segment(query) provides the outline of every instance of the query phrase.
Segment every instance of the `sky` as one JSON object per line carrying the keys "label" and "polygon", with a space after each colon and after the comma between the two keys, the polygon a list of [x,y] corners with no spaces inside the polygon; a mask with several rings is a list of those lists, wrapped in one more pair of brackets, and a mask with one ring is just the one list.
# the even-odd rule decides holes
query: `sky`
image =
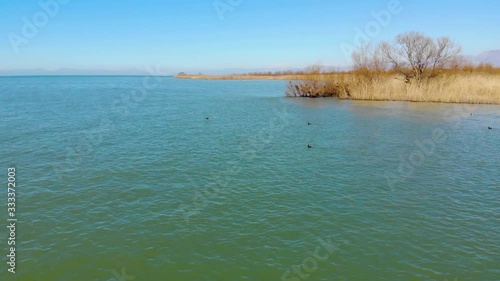
{"label": "sky", "polygon": [[41,72],[94,73],[117,73],[122,74],[140,72],[150,67],[159,67],[167,73],[244,69],[277,69],[300,68],[316,63],[340,67],[351,65],[349,51],[363,40],[374,42],[391,39],[402,32],[419,31],[431,36],[448,36],[462,45],[464,55],[475,55],[488,50],[500,49],[500,1],[492,0],[475,1],[451,0],[374,0],[370,1],[330,0],[106,0],[0,0],[0,74],[14,74],[29,70]]}

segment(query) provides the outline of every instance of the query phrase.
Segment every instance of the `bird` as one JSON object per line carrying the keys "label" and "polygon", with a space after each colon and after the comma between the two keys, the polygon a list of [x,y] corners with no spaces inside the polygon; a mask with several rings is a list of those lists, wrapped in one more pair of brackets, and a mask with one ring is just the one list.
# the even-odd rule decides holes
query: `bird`
{"label": "bird", "polygon": [[308,122],[308,125],[312,125],[312,123]]}
{"label": "bird", "polygon": [[204,119],[209,120],[209,118],[207,117]]}
{"label": "bird", "polygon": [[311,149],[312,147],[312,146],[308,144],[307,147],[307,148]]}
{"label": "bird", "polygon": [[490,130],[494,129],[490,126],[487,128]]}
{"label": "bird", "polygon": [[470,113],[470,116],[473,116],[474,114],[475,113]]}

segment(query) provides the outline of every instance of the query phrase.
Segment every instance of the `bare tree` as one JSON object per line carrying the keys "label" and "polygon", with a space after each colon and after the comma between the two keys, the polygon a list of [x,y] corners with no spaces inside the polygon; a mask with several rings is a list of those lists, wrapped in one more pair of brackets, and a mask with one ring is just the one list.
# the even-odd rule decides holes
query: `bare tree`
{"label": "bare tree", "polygon": [[373,82],[379,79],[382,73],[386,69],[386,65],[384,57],[381,48],[374,48],[372,44],[363,44],[352,53],[352,60],[354,65],[354,69],[360,76],[364,78],[370,82]]}
{"label": "bare tree", "polygon": [[383,42],[379,46],[380,51],[388,63],[392,64],[394,70],[403,77],[404,81],[408,83],[414,81],[420,86],[423,80],[436,76],[441,68],[445,67],[459,55],[462,48],[447,37],[442,37],[434,39],[418,32],[409,32],[397,36],[394,43]]}
{"label": "bare tree", "polygon": [[317,75],[321,73],[322,71],[322,65],[318,63],[315,64],[311,65],[310,65],[305,68],[305,72],[309,74],[313,74]]}

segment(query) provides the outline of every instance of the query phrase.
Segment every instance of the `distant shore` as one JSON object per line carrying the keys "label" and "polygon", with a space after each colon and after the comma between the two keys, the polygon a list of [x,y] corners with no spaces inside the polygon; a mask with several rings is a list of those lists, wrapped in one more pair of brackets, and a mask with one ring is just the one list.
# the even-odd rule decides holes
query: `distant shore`
{"label": "distant shore", "polygon": [[187,74],[175,76],[175,78],[182,79],[207,80],[278,80],[291,81],[288,90],[284,94],[288,96],[312,98],[332,96],[342,99],[384,101],[434,102],[443,103],[497,104],[500,104],[500,74],[454,72],[446,73],[421,86],[405,83],[397,79],[392,74],[388,73],[382,75],[374,81],[368,81],[357,73],[342,73],[313,74],[288,74],[284,75],[270,74],[198,75]]}
{"label": "distant shore", "polygon": [[296,74],[290,75],[262,75],[240,74],[234,74],[230,75],[178,75],[174,78],[183,79],[208,80],[300,80],[307,79],[308,75],[294,75]]}

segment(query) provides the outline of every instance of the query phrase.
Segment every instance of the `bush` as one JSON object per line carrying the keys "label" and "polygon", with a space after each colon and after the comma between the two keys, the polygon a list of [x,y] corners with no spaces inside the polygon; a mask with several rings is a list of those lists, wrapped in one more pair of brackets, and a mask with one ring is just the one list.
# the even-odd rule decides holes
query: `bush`
{"label": "bush", "polygon": [[297,81],[289,81],[286,92],[286,96],[291,97],[306,97],[310,98],[327,97],[343,97],[341,98],[351,97],[346,83],[336,82],[332,80],[328,81],[302,80]]}

